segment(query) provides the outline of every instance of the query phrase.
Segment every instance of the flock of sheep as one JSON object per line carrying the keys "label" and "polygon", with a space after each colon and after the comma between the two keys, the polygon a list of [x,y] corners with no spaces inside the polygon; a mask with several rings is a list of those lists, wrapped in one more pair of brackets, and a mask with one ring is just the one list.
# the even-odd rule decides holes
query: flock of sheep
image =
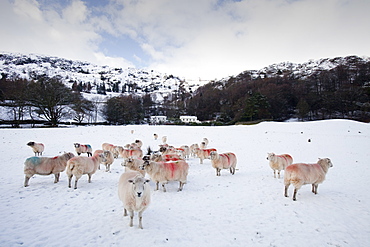
{"label": "flock of sheep", "polygon": [[[138,213],[139,221],[139,228],[142,228],[142,214],[149,205],[151,195],[149,181],[146,177],[147,174],[155,184],[158,191],[160,184],[166,193],[165,185],[171,181],[179,181],[178,191],[182,191],[187,179],[189,168],[187,161],[190,157],[198,157],[202,165],[204,159],[210,159],[212,166],[216,171],[216,176],[221,176],[221,169],[228,169],[233,176],[236,170],[237,158],[233,152],[223,153],[218,153],[215,148],[208,148],[208,139],[204,138],[200,144],[184,145],[178,148],[167,144],[167,137],[163,135],[161,144],[158,151],[152,151],[149,147],[145,156],[142,150],[142,141],[138,140],[123,147],[107,143],[102,143],[102,149],[92,152],[91,145],[74,143],[75,150],[77,156],[70,152],[51,158],[41,156],[44,150],[44,144],[32,142],[27,143],[36,155],[25,160],[24,171],[25,176],[24,187],[29,186],[29,180],[34,174],[43,175],[54,174],[55,178],[54,183],[58,183],[61,172],[66,171],[68,179],[68,187],[71,188],[72,178],[75,177],[74,189],[77,189],[77,184],[82,175],[87,174],[89,184],[93,175],[102,163],[109,173],[111,164],[119,157],[124,158],[121,164],[126,170],[120,177],[118,185],[118,194],[124,208],[124,216],[130,215],[130,226],[133,226],[134,211]],[[288,198],[288,189],[291,183],[294,187],[293,200],[296,200],[297,191],[305,184],[312,184],[312,192],[316,194],[318,185],[324,181],[329,168],[333,166],[329,158],[320,159],[316,164],[293,163],[293,158],[288,154],[277,155],[273,153],[268,153],[267,159],[275,177],[277,172],[280,179],[280,171],[285,170],[284,177],[285,190],[284,195]],[[157,139],[159,135],[155,134],[153,138]],[[88,157],[79,155],[86,153]]]}

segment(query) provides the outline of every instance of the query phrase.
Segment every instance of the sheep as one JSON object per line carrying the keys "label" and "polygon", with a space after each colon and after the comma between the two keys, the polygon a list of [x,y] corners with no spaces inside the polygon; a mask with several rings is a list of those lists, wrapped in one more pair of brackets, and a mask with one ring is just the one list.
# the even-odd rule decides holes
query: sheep
{"label": "sheep", "polygon": [[276,177],[276,170],[278,174],[278,178],[280,178],[280,171],[285,169],[287,166],[292,164],[293,163],[293,159],[289,154],[285,154],[277,155],[273,153],[268,153],[267,160],[269,160],[269,164],[272,169],[273,169],[274,177],[275,179]]}
{"label": "sheep", "polygon": [[166,144],[167,142],[167,136],[162,136],[162,143]]}
{"label": "sheep", "polygon": [[54,183],[59,182],[60,172],[62,172],[66,169],[67,161],[75,156],[69,152],[62,155],[51,158],[45,157],[31,157],[27,159],[24,164],[24,172],[25,176],[24,187],[29,186],[29,180],[34,174],[43,175],[47,175],[54,174],[55,178]]}
{"label": "sheep", "polygon": [[125,167],[125,172],[132,171],[139,171],[144,177],[146,173],[144,169],[143,170],[143,165],[144,161],[140,159],[134,158],[130,158],[126,159],[120,164]]}
{"label": "sheep", "polygon": [[182,160],[166,162],[157,162],[145,160],[143,165],[145,170],[149,175],[152,180],[156,182],[156,190],[160,189],[159,188],[159,183],[162,183],[163,191],[166,192],[165,184],[169,181],[179,181],[179,186],[178,191],[182,191],[185,183],[186,185],[189,166],[188,163]]}
{"label": "sheep", "polygon": [[71,181],[73,176],[75,176],[75,185],[74,189],[77,189],[77,183],[81,176],[85,174],[88,174],[88,182],[91,183],[91,177],[96,171],[100,163],[105,162],[106,162],[106,157],[102,154],[97,154],[91,157],[87,157],[77,156],[72,158],[67,162],[66,173],[69,180],[69,182],[68,187],[71,188]]}
{"label": "sheep", "polygon": [[197,155],[200,160],[200,164],[203,164],[203,160],[206,159],[210,159],[210,153],[213,151],[218,151],[214,148],[204,149],[198,148],[196,149],[195,150],[195,151]]}
{"label": "sheep", "polygon": [[186,145],[183,145],[179,148],[183,151],[182,153],[185,159],[191,158],[190,157],[190,147]]}
{"label": "sheep", "polygon": [[102,164],[106,166],[106,170],[104,171],[109,172],[110,172],[110,167],[111,165],[114,161],[114,154],[113,156],[112,152],[106,150],[102,152],[104,153],[103,154],[106,160],[107,161],[103,161]]}
{"label": "sheep", "polygon": [[221,169],[230,169],[230,172],[233,176],[235,173],[236,166],[237,162],[237,159],[235,154],[230,152],[218,154],[217,151],[212,151],[210,154],[211,164],[212,162],[212,167],[216,169],[216,176],[221,176]]}
{"label": "sheep", "polygon": [[136,144],[138,148],[141,148],[143,144],[141,140],[135,140],[135,144]]}
{"label": "sheep", "polygon": [[190,152],[192,157],[196,157],[196,150],[199,149],[199,146],[196,142],[194,145],[193,143],[190,147]]}
{"label": "sheep", "polygon": [[36,143],[32,141],[30,142],[28,142],[27,145],[30,146],[35,154],[35,156],[39,156],[43,154],[42,153],[44,150],[44,144],[40,143]]}
{"label": "sheep", "polygon": [[154,133],[153,137],[154,135],[154,140],[157,140],[158,138],[158,134]]}
{"label": "sheep", "polygon": [[142,221],[142,215],[149,205],[151,200],[151,193],[150,189],[149,180],[143,177],[139,172],[135,171],[126,172],[121,175],[118,184],[118,195],[123,204],[124,210],[124,216],[127,216],[127,210],[130,214],[130,219],[129,226],[132,227],[133,223],[134,211],[138,212],[139,222],[139,228],[143,230]]}
{"label": "sheep", "polygon": [[125,149],[125,148],[121,150],[120,151],[120,156],[125,159],[129,158],[130,157],[142,158],[143,156],[143,151],[139,148],[129,149]]}
{"label": "sheep", "polygon": [[102,146],[102,150],[106,151],[110,151],[113,155],[113,156],[115,159],[118,158],[119,153],[118,148],[118,147],[112,144],[107,143],[103,143]]}
{"label": "sheep", "polygon": [[204,148],[208,148],[207,147],[209,143],[209,140],[207,138],[203,138],[203,142],[201,142],[205,144]]}
{"label": "sheep", "polygon": [[88,157],[92,156],[92,149],[91,145],[87,144],[85,145],[77,143],[74,143],[75,150],[78,155],[80,155],[82,153],[87,153]]}
{"label": "sheep", "polygon": [[312,192],[317,195],[318,184],[322,183],[325,179],[326,173],[328,172],[329,168],[334,166],[329,158],[325,158],[321,159],[319,158],[318,162],[315,164],[297,163],[289,165],[285,169],[284,181],[285,189],[285,194],[284,192],[285,197],[288,197],[288,189],[291,183],[295,187],[293,196],[293,200],[296,201],[296,196],[297,192],[303,185],[308,184],[312,184]]}

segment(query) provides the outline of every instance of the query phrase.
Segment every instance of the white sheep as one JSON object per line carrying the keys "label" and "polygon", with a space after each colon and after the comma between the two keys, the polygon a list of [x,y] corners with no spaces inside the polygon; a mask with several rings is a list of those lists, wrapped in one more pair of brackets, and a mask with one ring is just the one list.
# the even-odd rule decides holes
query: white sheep
{"label": "white sheep", "polygon": [[102,146],[102,150],[106,151],[110,151],[113,155],[113,156],[115,159],[118,158],[119,152],[118,147],[112,144],[108,143],[103,143]]}
{"label": "white sheep", "polygon": [[78,155],[80,155],[82,153],[87,153],[88,157],[92,156],[92,149],[91,145],[87,144],[83,145],[84,144],[74,143],[75,150]]}
{"label": "white sheep", "polygon": [[230,152],[218,154],[217,151],[212,151],[210,154],[211,164],[212,162],[212,167],[216,169],[216,176],[221,176],[221,170],[224,169],[229,169],[231,174],[234,175],[235,173],[236,166],[237,162],[237,159],[235,154]]}
{"label": "white sheep", "polygon": [[280,178],[280,171],[285,169],[287,166],[292,164],[293,163],[293,159],[290,154],[285,154],[277,155],[273,153],[268,153],[267,160],[269,160],[269,164],[272,169],[273,169],[274,177],[275,179],[276,177],[276,170],[278,174],[278,178]]}
{"label": "white sheep", "polygon": [[204,143],[205,147],[204,145],[204,148],[207,148],[209,143],[209,140],[207,138],[203,138],[203,142],[201,143]]}
{"label": "white sheep", "polygon": [[146,175],[144,168],[143,170],[143,165],[144,161],[142,159],[132,158],[127,158],[120,164],[125,167],[125,172],[132,171],[138,171],[144,176]]}
{"label": "white sheep", "polygon": [[103,154],[106,160],[101,163],[102,164],[106,166],[106,170],[104,171],[109,172],[110,172],[110,167],[111,165],[114,161],[114,154],[113,156],[112,152],[106,150],[102,152],[104,153]]}
{"label": "white sheep", "polygon": [[196,157],[196,150],[199,149],[199,145],[196,143],[192,144],[190,146],[190,152],[192,157]]}
{"label": "white sheep", "polygon": [[179,181],[179,187],[178,191],[182,191],[184,184],[186,185],[189,166],[188,163],[183,160],[174,161],[166,162],[157,162],[145,160],[143,165],[145,170],[153,181],[156,182],[156,190],[160,189],[159,188],[159,183],[162,183],[163,191],[166,192],[165,184],[171,181]]}
{"label": "white sheep", "polygon": [[124,149],[120,150],[120,153],[119,153],[122,158],[126,159],[130,157],[142,158],[143,156],[143,152],[140,148],[128,149],[122,148]]}
{"label": "white sheep", "polygon": [[162,143],[166,144],[167,142],[167,136],[162,136]]}
{"label": "white sheep", "polygon": [[85,174],[88,174],[88,180],[89,184],[91,181],[91,177],[96,171],[100,163],[107,161],[103,154],[97,154],[91,157],[87,157],[79,156],[71,158],[67,163],[66,172],[69,182],[68,187],[71,188],[71,181],[73,176],[75,176],[75,185],[74,189],[77,189],[77,183],[81,176]]}
{"label": "white sheep", "polygon": [[149,180],[144,178],[139,172],[135,171],[129,171],[131,172],[126,172],[121,175],[119,180],[118,187],[118,195],[123,204],[124,210],[124,216],[127,216],[127,210],[130,214],[130,221],[129,226],[132,227],[133,223],[134,212],[138,212],[139,222],[139,228],[143,230],[142,223],[142,215],[149,205],[151,200],[151,193],[150,189]]}
{"label": "white sheep", "polygon": [[315,164],[298,163],[289,165],[285,169],[284,181],[285,189],[285,194],[284,192],[285,197],[288,197],[288,189],[291,183],[295,187],[293,196],[293,200],[296,201],[296,196],[297,192],[303,185],[308,184],[312,184],[312,192],[317,195],[318,184],[322,183],[325,179],[325,177],[330,167],[334,167],[329,158],[322,158],[324,159],[319,159],[317,163]]}
{"label": "white sheep", "polygon": [[47,175],[54,174],[55,178],[54,183],[59,182],[60,172],[63,172],[65,170],[68,160],[75,156],[71,153],[65,153],[65,154],[51,158],[45,157],[31,157],[27,159],[24,164],[24,171],[25,177],[24,186],[27,187],[30,179],[34,174],[43,175]]}
{"label": "white sheep", "polygon": [[27,145],[30,146],[35,154],[35,156],[39,155],[38,156],[42,155],[42,153],[44,150],[44,144],[40,143],[36,143],[32,141],[30,142],[28,142]]}
{"label": "white sheep", "polygon": [[206,159],[210,159],[210,153],[213,151],[218,151],[214,148],[203,149],[201,148],[197,148],[196,147],[195,152],[197,156],[200,160],[200,164],[203,164],[203,160]]}
{"label": "white sheep", "polygon": [[157,140],[158,138],[158,134],[154,133],[153,137],[154,135],[154,140]]}

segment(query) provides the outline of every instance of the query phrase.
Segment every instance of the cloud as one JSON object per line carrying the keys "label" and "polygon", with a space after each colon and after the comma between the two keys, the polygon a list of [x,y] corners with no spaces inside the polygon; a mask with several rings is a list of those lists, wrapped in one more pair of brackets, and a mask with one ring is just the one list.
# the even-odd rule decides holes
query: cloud
{"label": "cloud", "polygon": [[101,2],[76,0],[68,1],[53,1],[19,0],[11,1],[0,1],[0,26],[5,34],[0,41],[0,47],[6,51],[32,52],[59,56],[71,59],[86,60],[97,64],[108,63],[114,66],[132,66],[138,65],[188,78],[215,79],[237,74],[247,69],[259,69],[270,64],[287,61],[296,62],[304,62],[310,59],[351,55],[370,55],[370,31],[370,17],[367,12],[370,7],[370,0],[242,0],[238,1],[232,0],[113,0]]}

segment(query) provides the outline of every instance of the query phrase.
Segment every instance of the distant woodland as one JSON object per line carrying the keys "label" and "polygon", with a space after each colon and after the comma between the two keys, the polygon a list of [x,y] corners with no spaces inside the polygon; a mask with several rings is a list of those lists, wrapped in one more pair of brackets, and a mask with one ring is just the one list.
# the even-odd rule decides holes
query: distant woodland
{"label": "distant woodland", "polygon": [[330,70],[318,70],[308,76],[299,76],[291,70],[277,71],[260,75],[256,78],[249,70],[227,80],[213,81],[199,88],[195,92],[190,93],[180,87],[170,95],[158,103],[149,93],[143,96],[138,96],[133,92],[111,97],[99,108],[100,102],[83,98],[80,93],[85,86],[68,88],[57,77],[49,78],[41,78],[37,81],[17,80],[8,80],[4,75],[0,81],[0,106],[4,107],[12,117],[11,121],[14,128],[25,121],[30,121],[41,118],[53,125],[58,125],[63,118],[70,117],[75,123],[96,123],[97,115],[103,116],[107,124],[136,124],[145,123],[151,115],[164,115],[171,119],[176,119],[183,115],[192,115],[197,116],[199,120],[222,124],[234,124],[240,122],[246,122],[264,120],[283,121],[292,118],[297,118],[302,121],[337,118],[351,119],[366,122],[370,122],[370,63],[355,57],[349,57],[349,62],[337,66]]}

